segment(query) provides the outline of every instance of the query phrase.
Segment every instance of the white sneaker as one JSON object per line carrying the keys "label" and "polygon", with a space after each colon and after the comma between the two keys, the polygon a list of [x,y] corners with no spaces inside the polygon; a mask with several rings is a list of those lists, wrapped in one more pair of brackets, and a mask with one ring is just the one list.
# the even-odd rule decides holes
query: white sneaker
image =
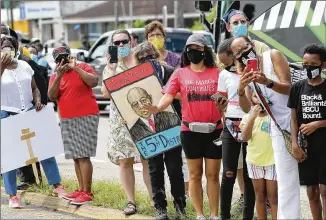
{"label": "white sneaker", "polygon": [[197,215],[196,220],[206,220],[205,216],[198,216]]}
{"label": "white sneaker", "polygon": [[16,196],[15,196],[9,199],[9,208],[20,208],[24,207],[20,204],[20,201],[18,197]]}

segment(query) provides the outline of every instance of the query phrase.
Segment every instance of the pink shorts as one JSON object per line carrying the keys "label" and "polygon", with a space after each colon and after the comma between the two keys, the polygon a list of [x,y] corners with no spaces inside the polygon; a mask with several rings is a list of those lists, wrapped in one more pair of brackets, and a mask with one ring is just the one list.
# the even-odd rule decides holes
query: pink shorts
{"label": "pink shorts", "polygon": [[275,164],[268,166],[257,166],[249,164],[247,164],[248,172],[249,177],[252,179],[262,179],[274,181],[277,181],[277,175],[276,173]]}

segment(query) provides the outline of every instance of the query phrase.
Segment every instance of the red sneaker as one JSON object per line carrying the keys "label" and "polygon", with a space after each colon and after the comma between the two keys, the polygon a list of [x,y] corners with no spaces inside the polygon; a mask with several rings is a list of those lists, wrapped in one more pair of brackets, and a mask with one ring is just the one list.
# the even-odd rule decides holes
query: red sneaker
{"label": "red sneaker", "polygon": [[69,194],[65,195],[64,195],[61,197],[67,200],[70,200],[71,201],[75,199],[84,193],[83,192],[82,190],[75,190],[75,191]]}
{"label": "red sneaker", "polygon": [[94,196],[93,193],[89,192],[90,193],[86,192],[83,192],[81,195],[74,200],[70,202],[72,203],[69,204],[76,205],[82,205],[88,203],[90,201],[92,201]]}

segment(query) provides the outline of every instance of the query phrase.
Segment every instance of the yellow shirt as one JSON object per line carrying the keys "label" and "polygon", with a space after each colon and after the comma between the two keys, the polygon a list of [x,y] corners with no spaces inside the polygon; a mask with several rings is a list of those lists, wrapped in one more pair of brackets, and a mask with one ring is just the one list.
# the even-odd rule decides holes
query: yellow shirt
{"label": "yellow shirt", "polygon": [[[247,163],[257,166],[267,166],[275,164],[271,138],[269,133],[270,127],[270,123],[269,116],[261,117],[258,116],[255,121],[253,126],[252,135],[248,142],[247,151],[247,155],[246,159]],[[239,128],[243,129],[249,118],[250,114],[246,114],[243,118]]]}

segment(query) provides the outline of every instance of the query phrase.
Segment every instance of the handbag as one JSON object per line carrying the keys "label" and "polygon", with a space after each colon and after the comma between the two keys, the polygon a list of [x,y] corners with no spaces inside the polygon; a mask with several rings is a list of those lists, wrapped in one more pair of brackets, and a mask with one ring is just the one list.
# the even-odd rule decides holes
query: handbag
{"label": "handbag", "polygon": [[[258,85],[254,82],[253,81],[254,90],[257,96],[264,108],[266,110],[270,117],[274,122],[278,129],[282,134],[284,139],[286,148],[289,153],[292,157],[296,159],[296,155],[294,153],[292,149],[292,138],[290,132],[281,128],[279,124],[277,122],[264,96],[263,95],[261,90]],[[307,154],[305,149],[303,149],[305,153],[304,152],[304,156],[303,161],[307,159]]]}

